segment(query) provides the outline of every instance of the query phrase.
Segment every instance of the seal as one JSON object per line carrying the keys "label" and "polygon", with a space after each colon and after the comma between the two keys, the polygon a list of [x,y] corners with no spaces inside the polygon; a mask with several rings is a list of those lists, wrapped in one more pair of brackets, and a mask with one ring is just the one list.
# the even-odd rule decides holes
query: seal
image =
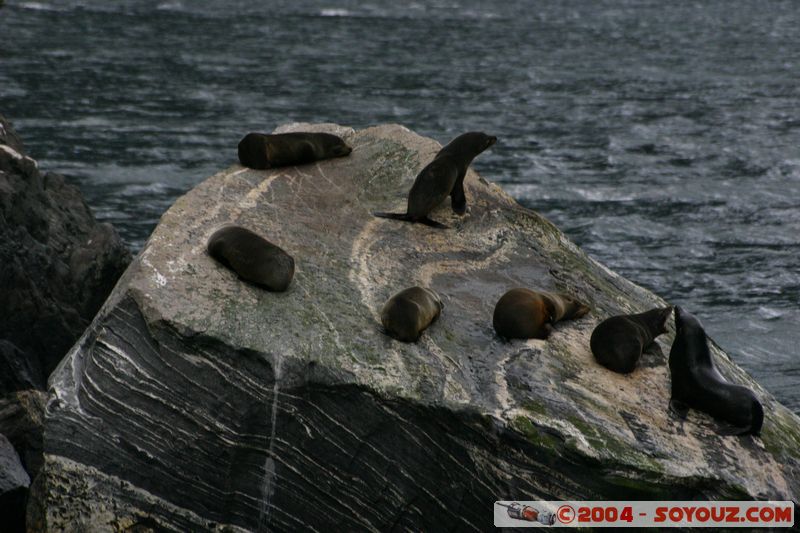
{"label": "seal", "polygon": [[381,312],[381,321],[388,334],[398,340],[405,342],[414,342],[418,340],[422,332],[438,318],[443,307],[441,300],[435,292],[426,288],[415,286],[404,290],[391,297],[384,305]]}
{"label": "seal", "polygon": [[226,226],[217,230],[209,239],[207,246],[209,255],[234,272],[242,279],[271,291],[281,292],[287,289],[293,277],[294,271],[294,259],[282,249],[253,232],[245,228],[237,226]]}
{"label": "seal", "polygon": [[496,143],[497,138],[481,132],[468,132],[457,137],[437,153],[432,162],[425,166],[416,177],[408,196],[406,213],[397,213],[375,212],[373,216],[424,224],[438,228],[447,228],[447,226],[430,219],[427,215],[450,195],[452,211],[461,216],[466,212],[466,199],[463,182],[470,163],[478,155]]}
{"label": "seal", "polygon": [[276,134],[249,133],[238,143],[238,155],[240,163],[244,166],[259,170],[285,166],[300,165],[331,158],[346,156],[352,152],[352,148],[345,143],[341,138],[333,134],[309,132],[293,132]]}
{"label": "seal", "polygon": [[672,312],[672,306],[662,308],[657,308],[643,313],[613,316],[603,321],[594,329],[590,339],[591,350],[598,363],[615,372],[626,374],[633,371],[644,350],[661,334],[666,332],[666,323]]}
{"label": "seal", "polygon": [[708,345],[707,336],[699,320],[680,307],[675,307],[676,335],[669,356],[669,366],[671,377],[671,393],[670,409],[683,419],[690,408],[705,412],[714,418],[722,421],[727,425],[720,428],[719,433],[738,435],[759,435],[763,422],[763,408],[753,391],[746,387],[730,383],[716,370]]}
{"label": "seal", "polygon": [[563,320],[580,318],[590,311],[589,307],[568,295],[540,292],[524,288],[516,288],[508,291],[500,298],[495,307],[493,317],[493,326],[498,335],[507,339],[527,338],[545,339],[549,337],[554,323]]}

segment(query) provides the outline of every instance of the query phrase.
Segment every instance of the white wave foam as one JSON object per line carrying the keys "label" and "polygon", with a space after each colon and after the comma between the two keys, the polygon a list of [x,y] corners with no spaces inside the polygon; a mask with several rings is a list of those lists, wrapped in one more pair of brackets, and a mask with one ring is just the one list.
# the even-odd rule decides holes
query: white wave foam
{"label": "white wave foam", "polygon": [[352,12],[346,9],[336,8],[327,8],[321,10],[319,14],[323,17],[345,17],[352,16]]}
{"label": "white wave foam", "polygon": [[61,11],[54,6],[47,4],[36,2],[23,2],[17,5],[23,9],[42,11]]}
{"label": "white wave foam", "polygon": [[156,10],[165,11],[183,11],[184,7],[183,3],[179,2],[164,2],[156,5]]}
{"label": "white wave foam", "polygon": [[757,309],[757,314],[764,320],[775,320],[780,318],[785,314],[781,311],[770,307],[762,306]]}

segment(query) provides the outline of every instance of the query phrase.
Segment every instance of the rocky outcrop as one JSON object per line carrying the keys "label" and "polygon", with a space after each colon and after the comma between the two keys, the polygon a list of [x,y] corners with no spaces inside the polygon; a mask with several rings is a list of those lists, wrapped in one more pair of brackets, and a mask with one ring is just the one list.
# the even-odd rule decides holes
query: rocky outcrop
{"label": "rocky outcrop", "polygon": [[36,161],[26,155],[22,142],[4,117],[0,116],[0,308],[0,439],[10,450],[0,468],[13,463],[12,488],[3,493],[0,508],[4,531],[24,530],[25,506],[30,478],[35,476],[42,464],[43,417],[46,394],[37,389],[44,389],[49,374],[85,330],[130,261],[130,254],[110,225],[97,223],[77,189],[57,174],[40,172]]}
{"label": "rocky outcrop", "polygon": [[[693,411],[684,423],[668,414],[669,380],[665,354],[674,333],[663,334],[630,376],[609,372],[594,361],[588,345],[593,326],[611,315],[644,311],[666,303],[587,257],[553,225],[471,171],[465,180],[470,213],[458,219],[445,204],[431,216],[453,228],[444,230],[372,217],[372,210],[402,211],[413,176],[438,152],[439,144],[395,125],[355,131],[333,125],[290,127],[342,134],[354,149],[350,157],[263,172],[234,166],[206,180],[172,205],[87,332],[51,376],[42,467],[29,513],[33,526],[53,532],[71,524],[90,530],[121,530],[138,526],[160,530],[485,530],[491,527],[492,503],[498,499],[797,499],[800,494],[800,421],[713,346],[717,365],[728,378],[752,387],[766,406],[762,438],[718,436],[710,419]],[[286,293],[271,293],[245,283],[208,256],[204,244],[217,227],[233,222],[255,230],[296,257],[296,276]],[[549,340],[501,342],[491,329],[492,306],[507,289],[518,286],[572,294],[593,308],[587,317],[557,324]],[[443,298],[444,312],[415,345],[397,342],[382,333],[378,314],[387,297],[413,284],[431,287]]]}
{"label": "rocky outcrop", "polygon": [[30,485],[30,478],[21,465],[19,457],[12,445],[4,435],[0,434],[0,518],[2,522],[2,531],[11,533],[25,530],[25,506],[28,486]]}
{"label": "rocky outcrop", "polygon": [[8,394],[6,397],[0,398],[0,434],[5,435],[19,454],[23,466],[31,478],[35,477],[42,464],[43,424],[47,393],[36,390],[27,390]]}
{"label": "rocky outcrop", "polygon": [[26,155],[20,140],[7,121],[0,115],[0,286],[2,290],[2,313],[0,317],[0,393],[31,388],[43,388],[48,375],[84,331],[130,261],[130,254],[110,225],[97,223],[76,187],[65,183],[64,178],[54,173],[41,173],[36,162]]}
{"label": "rocky outcrop", "polygon": [[0,145],[6,145],[15,151],[21,154],[25,151],[22,141],[7,119],[0,114]]}
{"label": "rocky outcrop", "polygon": [[14,344],[6,340],[0,339],[0,391],[4,392],[31,389],[43,389],[45,377],[42,371],[40,362],[38,358],[32,357],[21,350]]}

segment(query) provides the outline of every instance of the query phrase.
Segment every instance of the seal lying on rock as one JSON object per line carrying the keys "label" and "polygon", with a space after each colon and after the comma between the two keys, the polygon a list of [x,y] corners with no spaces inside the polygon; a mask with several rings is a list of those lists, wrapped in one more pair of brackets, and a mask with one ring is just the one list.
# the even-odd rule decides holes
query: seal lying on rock
{"label": "seal lying on rock", "polygon": [[759,435],[763,421],[763,407],[753,392],[748,388],[730,383],[716,370],[708,347],[706,334],[698,319],[681,308],[675,307],[676,336],[669,355],[672,393],[670,407],[678,416],[685,417],[689,408],[700,410],[733,426],[720,430],[724,434],[748,434]]}
{"label": "seal lying on rock", "polygon": [[633,371],[644,349],[651,344],[658,335],[666,332],[666,323],[672,311],[672,307],[651,309],[645,313],[613,316],[603,321],[594,329],[590,341],[590,346],[595,359],[606,368],[619,373],[629,373]]}
{"label": "seal lying on rock", "polygon": [[437,319],[440,314],[443,305],[438,295],[433,290],[416,286],[404,290],[391,297],[384,305],[381,312],[381,321],[388,334],[398,340],[405,342],[413,342],[419,339],[421,333]]}
{"label": "seal lying on rock", "polygon": [[350,155],[352,149],[339,137],[330,133],[298,132],[293,133],[271,134],[249,133],[238,143],[238,156],[242,165],[255,169],[267,169],[277,167],[305,164],[320,160]]}
{"label": "seal lying on rock", "polygon": [[493,326],[499,336],[509,339],[520,338],[525,339],[529,338],[546,339],[552,331],[552,325],[561,320],[580,318],[590,311],[589,307],[568,295],[539,292],[523,288],[514,288],[505,293],[496,304],[493,317]]}
{"label": "seal lying on rock", "polygon": [[227,226],[218,230],[210,237],[207,248],[210,255],[218,261],[235,272],[241,279],[265,288],[271,291],[285,291],[293,278],[294,270],[294,259],[283,250],[251,231],[245,228],[237,226]]}
{"label": "seal lying on rock", "polygon": [[433,161],[423,168],[416,178],[409,193],[406,213],[396,213],[374,212],[374,216],[412,222],[416,222],[439,228],[448,227],[427,217],[450,194],[452,210],[462,216],[466,211],[466,200],[463,183],[468,167],[473,159],[496,142],[497,138],[480,132],[470,132],[458,136],[438,152]]}

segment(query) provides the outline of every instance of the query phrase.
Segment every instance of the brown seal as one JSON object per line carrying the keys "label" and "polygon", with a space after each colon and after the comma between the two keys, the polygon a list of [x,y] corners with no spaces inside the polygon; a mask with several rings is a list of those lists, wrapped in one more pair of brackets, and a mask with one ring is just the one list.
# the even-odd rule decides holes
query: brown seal
{"label": "brown seal", "polygon": [[709,348],[706,334],[698,319],[681,308],[676,306],[675,313],[676,335],[669,356],[669,364],[672,391],[670,409],[683,419],[690,408],[700,410],[725,423],[728,427],[721,427],[719,432],[723,434],[746,434],[759,435],[762,426],[764,416],[762,404],[750,388],[729,383],[716,369]]}
{"label": "brown seal", "polygon": [[238,143],[238,156],[242,165],[254,169],[267,169],[277,167],[305,164],[321,160],[349,155],[352,150],[341,138],[333,134],[309,132],[293,132],[276,134],[249,133]]}
{"label": "brown seal", "polygon": [[374,212],[374,216],[412,222],[416,222],[439,228],[448,227],[427,217],[450,194],[452,210],[462,216],[466,211],[466,200],[463,183],[469,165],[474,158],[495,143],[498,138],[479,132],[468,132],[457,137],[439,151],[433,160],[417,175],[409,193],[406,213],[396,213]]}
{"label": "brown seal", "polygon": [[629,373],[633,371],[645,348],[649,346],[659,334],[666,333],[666,323],[672,311],[672,307],[653,309],[644,313],[613,316],[600,323],[594,330],[591,336],[590,345],[594,357],[600,364],[613,371],[620,373]]}
{"label": "brown seal", "polygon": [[503,295],[496,304],[493,317],[493,326],[499,336],[509,339],[520,338],[525,339],[529,338],[546,339],[552,331],[552,325],[561,320],[580,318],[590,311],[589,307],[568,295],[539,292],[524,288],[516,288],[510,290]]}
{"label": "brown seal", "polygon": [[381,321],[388,334],[398,340],[406,342],[413,342],[419,339],[421,333],[437,319],[443,306],[439,297],[433,290],[416,286],[404,290],[391,297],[384,305],[381,312]]}
{"label": "brown seal", "polygon": [[233,271],[244,280],[272,291],[286,291],[293,277],[294,271],[294,259],[280,248],[253,232],[245,228],[237,226],[225,226],[214,233],[210,238],[207,246],[209,255]]}

